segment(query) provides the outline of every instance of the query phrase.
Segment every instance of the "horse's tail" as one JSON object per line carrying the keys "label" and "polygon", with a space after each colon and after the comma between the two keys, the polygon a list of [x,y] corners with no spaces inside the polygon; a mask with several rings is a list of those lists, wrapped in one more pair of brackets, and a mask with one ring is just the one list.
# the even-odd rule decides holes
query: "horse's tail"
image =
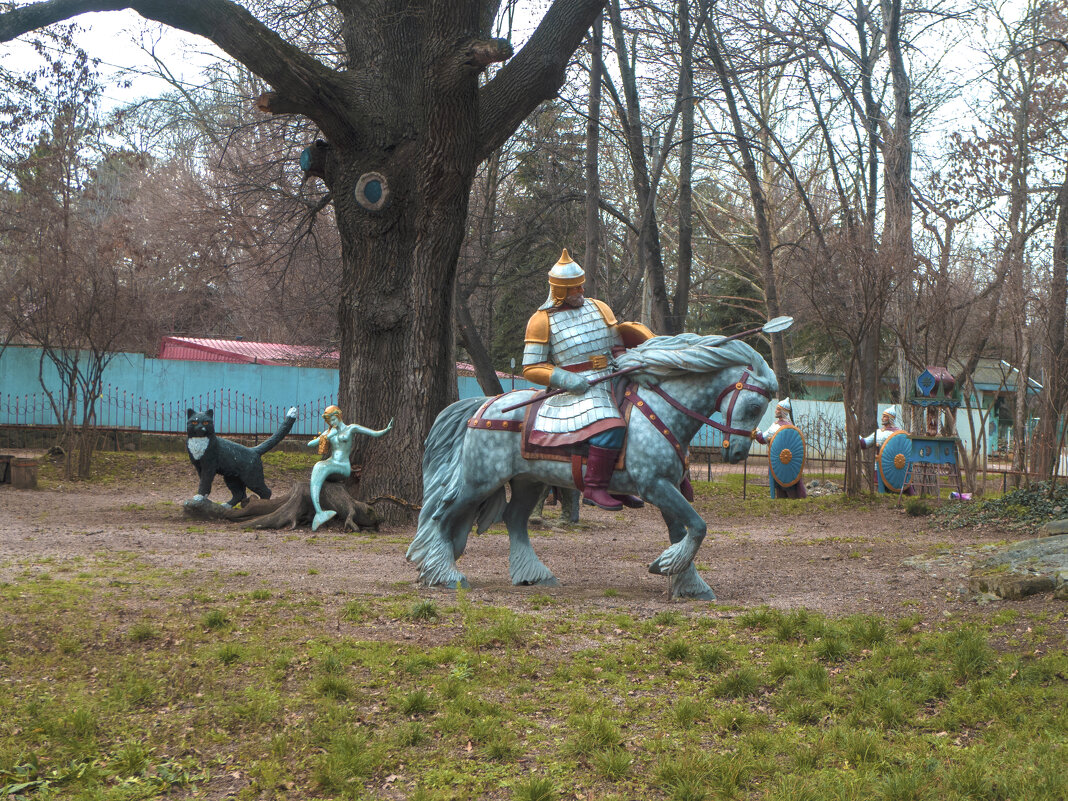
{"label": "horse's tail", "polygon": [[493,521],[504,507],[504,487],[482,500],[463,497],[465,482],[463,471],[463,452],[468,420],[488,398],[470,398],[453,403],[438,415],[426,440],[423,462],[423,501],[416,534],[406,553],[406,559],[419,565],[421,582],[430,586],[445,584],[453,586],[463,577],[455,568],[455,559],[462,554],[471,528],[477,521],[481,529]]}

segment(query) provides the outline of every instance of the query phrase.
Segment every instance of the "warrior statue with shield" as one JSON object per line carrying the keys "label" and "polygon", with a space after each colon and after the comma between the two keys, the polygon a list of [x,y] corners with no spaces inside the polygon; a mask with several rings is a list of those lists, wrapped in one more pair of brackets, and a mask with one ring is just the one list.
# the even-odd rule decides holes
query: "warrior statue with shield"
{"label": "warrior statue with shield", "polygon": [[526,327],[522,374],[528,381],[564,391],[546,399],[535,411],[530,442],[541,447],[567,446],[588,441],[587,473],[584,479],[583,502],[609,510],[643,506],[641,499],[627,495],[610,495],[607,490],[624,438],[626,424],[611,395],[611,381],[591,383],[609,376],[615,369],[614,357],[630,347],[635,347],[653,336],[652,331],[638,322],[617,322],[611,308],[603,302],[584,296],[585,272],[564,250],[559,260],[548,273],[550,292],[545,302],[531,317]]}
{"label": "warrior statue with shield", "polygon": [[907,466],[908,460],[906,455],[910,450],[907,444],[909,440],[907,435],[897,424],[898,410],[896,406],[890,406],[882,412],[880,428],[865,437],[859,437],[861,449],[876,447],[876,452],[874,481],[876,490],[881,493],[888,492],[895,494],[915,495],[915,489],[909,482]]}
{"label": "warrior statue with shield", "polygon": [[804,439],[800,431],[792,423],[792,406],[789,398],[784,398],[775,406],[775,419],[771,426],[764,431],[754,430],[751,437],[761,444],[769,445],[769,468],[770,490],[772,498],[806,498],[807,494],[802,474],[804,459]]}

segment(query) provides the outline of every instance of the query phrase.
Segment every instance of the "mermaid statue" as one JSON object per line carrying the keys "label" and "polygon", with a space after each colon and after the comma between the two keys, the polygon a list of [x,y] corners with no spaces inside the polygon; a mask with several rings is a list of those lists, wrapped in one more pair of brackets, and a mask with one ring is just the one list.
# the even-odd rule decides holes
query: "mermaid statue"
{"label": "mermaid statue", "polygon": [[341,418],[341,409],[337,406],[331,405],[323,412],[323,417],[327,424],[327,430],[314,439],[308,442],[308,447],[317,447],[322,460],[313,466],[310,482],[310,493],[315,512],[312,524],[313,532],[336,515],[335,510],[323,510],[320,504],[320,494],[324,482],[328,480],[341,480],[351,475],[350,455],[353,435],[358,433],[378,438],[389,432],[393,426],[393,420],[382,430],[372,430],[354,423],[346,425]]}

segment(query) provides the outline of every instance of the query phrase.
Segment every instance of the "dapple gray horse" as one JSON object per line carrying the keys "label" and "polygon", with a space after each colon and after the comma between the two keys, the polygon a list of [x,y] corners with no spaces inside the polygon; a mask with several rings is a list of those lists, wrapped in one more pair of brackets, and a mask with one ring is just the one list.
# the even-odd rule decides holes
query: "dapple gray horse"
{"label": "dapple gray horse", "polygon": [[[746,343],[717,336],[684,335],[654,338],[616,358],[619,369],[637,368],[631,377],[639,381],[627,429],[625,470],[613,473],[610,492],[637,494],[659,508],[666,523],[671,544],[649,567],[650,572],[671,577],[671,598],[715,599],[714,594],[692,564],[708,527],[679,491],[685,449],[702,424],[711,423],[730,438],[724,456],[732,464],[745,459],[751,443],[749,432],[757,425],[778,387],[776,378],[763,358]],[[407,551],[407,559],[418,565],[420,582],[428,586],[469,587],[455,563],[464,551],[471,528],[477,524],[480,533],[503,517],[510,537],[509,574],[514,585],[557,585],[557,579],[533,552],[526,525],[544,484],[573,488],[571,466],[566,462],[526,459],[521,455],[519,427],[526,410],[500,411],[534,395],[533,390],[519,390],[494,398],[471,398],[454,403],[439,414],[427,439],[423,465],[424,499],[414,540]],[[481,419],[509,422],[510,430],[470,428],[467,421],[486,403]],[[717,411],[725,423],[708,419]],[[511,486],[511,499],[506,501],[505,483]]]}

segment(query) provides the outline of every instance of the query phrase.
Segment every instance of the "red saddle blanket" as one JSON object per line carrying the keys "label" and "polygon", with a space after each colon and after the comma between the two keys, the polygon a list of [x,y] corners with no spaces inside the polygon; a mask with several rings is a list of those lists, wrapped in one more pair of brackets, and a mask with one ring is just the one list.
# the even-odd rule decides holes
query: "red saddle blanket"
{"label": "red saddle blanket", "polygon": [[[537,445],[529,441],[537,411],[544,399],[539,400],[524,407],[505,412],[504,409],[529,399],[535,395],[535,390],[514,390],[487,400],[468,421],[467,427],[520,434],[520,455],[525,459],[535,461],[540,460],[574,462],[576,456],[585,464],[588,446],[584,443],[552,447]],[[625,469],[625,444],[617,458],[615,470],[620,471]],[[624,419],[629,421],[630,408],[629,404],[624,414]]]}

